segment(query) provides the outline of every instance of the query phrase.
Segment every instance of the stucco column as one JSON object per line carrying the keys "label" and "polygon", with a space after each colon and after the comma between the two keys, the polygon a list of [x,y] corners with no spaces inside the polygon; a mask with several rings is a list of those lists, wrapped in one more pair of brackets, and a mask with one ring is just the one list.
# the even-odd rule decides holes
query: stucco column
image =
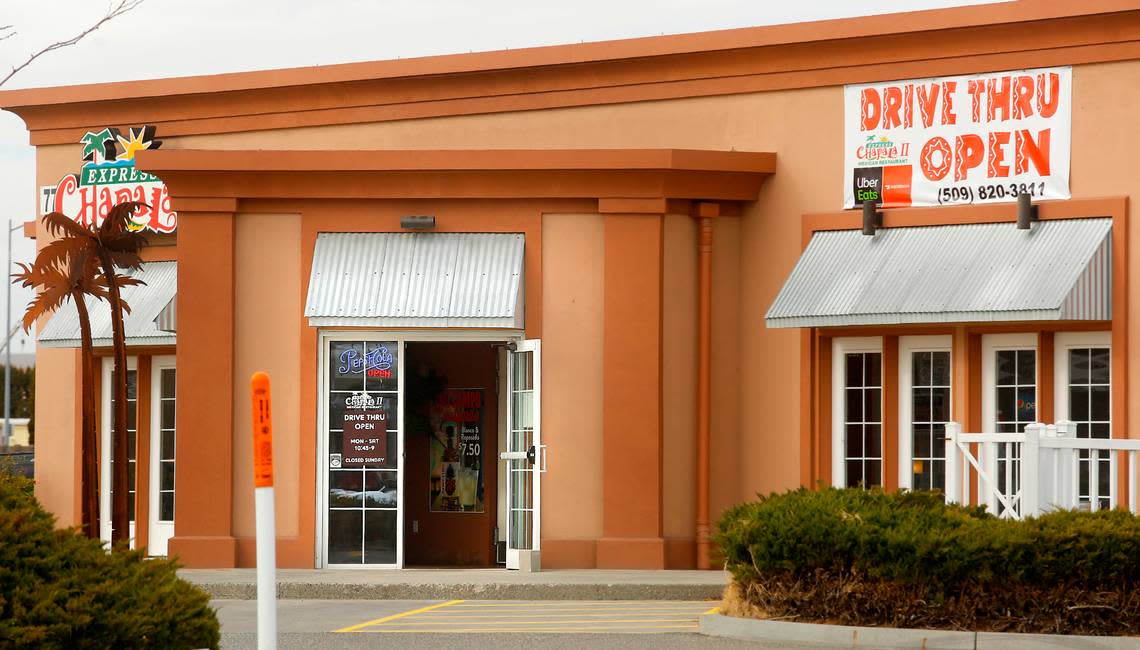
{"label": "stucco column", "polygon": [[597,564],[599,568],[665,568],[665,545],[662,536],[662,272],[663,214],[623,214],[605,214],[603,421],[603,538],[597,542]]}
{"label": "stucco column", "polygon": [[234,311],[234,261],[235,221],[233,212],[180,212],[178,225],[177,372],[175,535],[170,541],[168,551],[188,567],[234,567],[236,560],[236,546],[232,531],[233,479]]}

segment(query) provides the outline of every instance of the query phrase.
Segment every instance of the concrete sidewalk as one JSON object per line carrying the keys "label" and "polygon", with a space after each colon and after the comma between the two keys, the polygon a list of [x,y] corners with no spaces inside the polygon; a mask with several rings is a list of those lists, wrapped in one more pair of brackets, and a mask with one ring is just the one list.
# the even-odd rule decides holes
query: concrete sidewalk
{"label": "concrete sidewalk", "polygon": [[[724,571],[673,570],[651,571],[611,570],[556,570],[528,573],[496,569],[405,569],[401,570],[357,569],[339,570],[279,569],[277,573],[278,597],[284,599],[422,600],[452,599],[539,600],[719,600],[729,577]],[[214,599],[253,599],[256,592],[256,569],[182,569],[178,575],[206,590]]]}

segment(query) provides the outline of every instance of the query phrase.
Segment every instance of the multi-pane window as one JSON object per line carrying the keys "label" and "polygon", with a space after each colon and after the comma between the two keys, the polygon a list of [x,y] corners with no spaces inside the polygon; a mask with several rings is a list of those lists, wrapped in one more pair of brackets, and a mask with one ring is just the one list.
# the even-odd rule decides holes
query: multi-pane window
{"label": "multi-pane window", "polygon": [[163,367],[160,371],[160,393],[158,402],[159,446],[159,458],[158,462],[159,482],[158,505],[159,503],[158,522],[173,522],[175,501],[174,494],[175,486],[176,394],[176,369]]}
{"label": "multi-pane window", "polygon": [[[128,497],[128,517],[132,524],[135,520],[136,478],[137,389],[137,370],[129,369],[126,376],[127,380],[127,453],[128,459],[127,480],[129,488]],[[114,453],[115,437],[114,433],[115,411],[115,392],[114,371],[112,371],[110,426],[108,433],[110,440],[108,487],[112,512],[114,507]]]}
{"label": "multi-pane window", "polygon": [[911,395],[912,449],[912,488],[918,490],[945,489],[945,426],[950,417],[950,351],[924,351],[912,353],[911,363],[912,373]]}
{"label": "multi-pane window", "polygon": [[[1106,347],[1083,347],[1070,349],[1068,353],[1068,385],[1069,419],[1077,423],[1077,437],[1082,438],[1111,438],[1110,417],[1111,413],[1110,402],[1110,350]],[[1098,508],[1110,508],[1112,486],[1110,478],[1110,452],[1079,450],[1079,499],[1082,504],[1090,504],[1091,494],[1090,486],[1092,462],[1098,462]],[[1092,460],[1095,453],[1097,460]]]}
{"label": "multi-pane window", "polygon": [[[996,401],[995,422],[998,433],[1022,433],[1026,426],[1037,421],[1037,402],[1036,351],[1032,349],[996,350],[995,355],[995,369]],[[1017,445],[998,444],[997,449],[997,475],[998,488],[1001,493],[1011,498],[1018,492],[1020,483],[1019,449]],[[1004,507],[999,504],[999,512]]]}
{"label": "multi-pane window", "polygon": [[882,402],[881,353],[876,352],[845,353],[844,412],[845,447],[845,480],[848,487],[862,486],[867,487],[882,485]]}
{"label": "multi-pane window", "polygon": [[397,412],[398,390],[398,342],[358,341],[329,341],[327,407],[328,479],[327,560],[328,564],[395,564],[397,560],[398,454]]}

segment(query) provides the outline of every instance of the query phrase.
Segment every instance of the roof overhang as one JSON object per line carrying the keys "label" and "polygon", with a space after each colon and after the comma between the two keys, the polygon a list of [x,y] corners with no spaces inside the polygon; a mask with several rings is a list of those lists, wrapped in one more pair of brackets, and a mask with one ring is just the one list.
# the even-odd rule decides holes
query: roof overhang
{"label": "roof overhang", "polygon": [[1034,223],[1031,230],[1018,230],[1013,223],[991,223],[881,229],[875,236],[865,236],[858,230],[816,232],[767,313],[766,326],[776,328],[1007,321],[1106,321],[1112,319],[1112,222],[1111,218],[1051,220]]}
{"label": "roof overhang", "polygon": [[1134,59],[1140,36],[1140,12],[1130,0],[1095,0],[1068,2],[1021,1],[831,20],[590,43],[487,52],[201,76],[0,91],[0,105],[25,120],[33,145],[75,143],[90,129],[153,123],[164,137],[526,111],[772,91],[996,70]]}
{"label": "roof overhang", "polygon": [[319,233],[315,246],[305,309],[311,327],[358,326],[362,327],[411,328],[426,327],[524,329],[523,279],[524,235],[511,233],[337,233]]}
{"label": "roof overhang", "polygon": [[175,209],[184,210],[176,201],[183,198],[570,198],[638,198],[723,201],[754,201],[764,180],[776,170],[776,154],[767,152],[660,149],[327,150],[159,150],[138,151],[135,166],[162,178],[175,198]]}
{"label": "roof overhang", "polygon": [[[124,314],[125,341],[128,346],[159,346],[176,344],[175,332],[160,329],[160,318],[167,306],[174,303],[177,289],[177,261],[144,262],[140,270],[126,271],[127,275],[141,279],[146,284],[123,287],[121,291],[122,300],[130,306],[130,312]],[[81,343],[78,314],[74,304],[70,300],[56,311],[40,332],[37,340],[41,346],[53,348],[66,348],[79,347]],[[110,310],[107,304],[89,297],[86,302],[92,333],[92,342],[95,347],[111,346],[113,342]],[[167,321],[166,325],[172,327],[174,323]]]}

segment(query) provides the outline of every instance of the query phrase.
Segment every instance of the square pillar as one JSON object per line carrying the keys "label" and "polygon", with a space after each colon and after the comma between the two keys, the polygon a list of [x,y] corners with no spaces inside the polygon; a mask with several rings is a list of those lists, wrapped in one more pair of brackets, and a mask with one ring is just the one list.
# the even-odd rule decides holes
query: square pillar
{"label": "square pillar", "polygon": [[605,214],[603,421],[603,537],[597,542],[597,567],[659,569],[666,566],[665,544],[662,535],[662,471],[663,453],[662,408],[662,288],[663,214]]}
{"label": "square pillar", "polygon": [[190,568],[228,568],[236,565],[236,544],[232,532],[233,495],[234,291],[235,218],[233,212],[181,212],[178,219],[177,370],[175,536],[169,541],[169,553]]}

